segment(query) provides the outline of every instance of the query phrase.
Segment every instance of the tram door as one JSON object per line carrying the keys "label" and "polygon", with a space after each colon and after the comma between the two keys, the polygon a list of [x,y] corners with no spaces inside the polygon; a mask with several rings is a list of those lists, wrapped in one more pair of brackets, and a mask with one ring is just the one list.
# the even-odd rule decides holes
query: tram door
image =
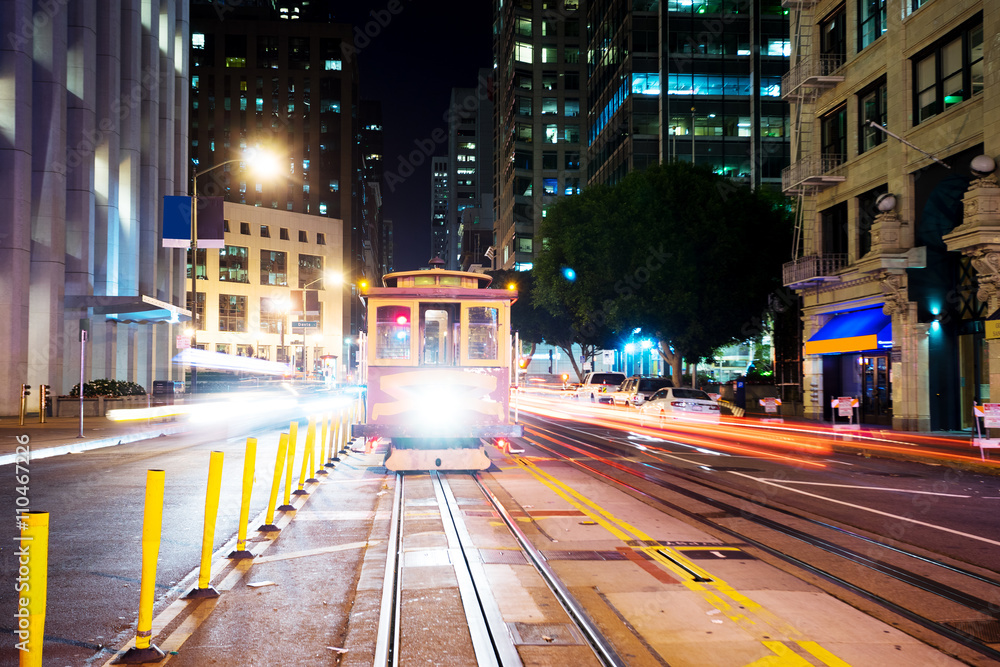
{"label": "tram door", "polygon": [[862,393],[863,401],[861,418],[865,423],[891,424],[891,388],[889,380],[889,362],[887,356],[861,356],[862,384]]}
{"label": "tram door", "polygon": [[450,366],[457,364],[458,329],[459,323],[457,304],[420,304],[421,360],[422,365]]}

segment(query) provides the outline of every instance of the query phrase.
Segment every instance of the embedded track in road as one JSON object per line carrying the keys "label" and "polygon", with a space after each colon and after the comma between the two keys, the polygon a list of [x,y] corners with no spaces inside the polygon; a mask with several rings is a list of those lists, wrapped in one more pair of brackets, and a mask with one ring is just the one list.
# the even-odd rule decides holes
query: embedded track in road
{"label": "embedded track in road", "polygon": [[802,574],[836,596],[946,652],[974,664],[996,664],[1000,659],[1000,579],[995,572],[969,566],[920,547],[886,539],[794,507],[733,488],[670,464],[648,452],[639,452],[628,440],[610,438],[620,449],[609,456],[607,438],[567,437],[565,430],[534,426],[526,430],[525,442],[590,474],[611,481],[655,507],[746,545],[747,549],[793,573]]}

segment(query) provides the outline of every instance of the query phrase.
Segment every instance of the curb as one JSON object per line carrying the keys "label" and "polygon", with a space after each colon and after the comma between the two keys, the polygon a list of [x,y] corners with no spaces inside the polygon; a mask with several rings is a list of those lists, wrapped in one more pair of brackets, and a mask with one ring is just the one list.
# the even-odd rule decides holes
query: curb
{"label": "curb", "polygon": [[[175,426],[173,427],[120,435],[90,441],[83,439],[77,442],[31,450],[31,459],[33,460],[75,453],[81,453],[90,450],[130,443],[153,438],[172,435],[183,432],[185,427]],[[14,464],[18,458],[18,454],[0,455],[0,466]]]}

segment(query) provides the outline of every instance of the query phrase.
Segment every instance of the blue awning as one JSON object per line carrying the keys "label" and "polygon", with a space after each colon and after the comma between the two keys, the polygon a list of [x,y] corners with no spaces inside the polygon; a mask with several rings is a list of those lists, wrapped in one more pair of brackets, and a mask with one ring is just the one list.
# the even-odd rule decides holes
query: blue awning
{"label": "blue awning", "polygon": [[805,354],[826,354],[865,351],[892,347],[892,331],[891,318],[883,313],[882,306],[846,312],[836,315],[805,343]]}

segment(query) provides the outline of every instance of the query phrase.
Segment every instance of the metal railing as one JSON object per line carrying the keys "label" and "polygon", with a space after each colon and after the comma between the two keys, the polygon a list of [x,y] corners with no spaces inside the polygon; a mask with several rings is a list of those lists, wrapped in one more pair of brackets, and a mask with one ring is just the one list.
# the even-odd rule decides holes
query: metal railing
{"label": "metal railing", "polygon": [[849,256],[845,253],[829,253],[803,257],[784,264],[783,269],[783,284],[787,286],[812,281],[821,281],[825,278],[831,278],[840,270],[847,266]]}
{"label": "metal railing", "polygon": [[809,183],[820,187],[823,183],[832,184],[844,178],[839,172],[839,169],[846,159],[846,155],[838,154],[825,154],[811,156],[793,163],[782,170],[782,191],[787,191],[810,180],[819,179],[819,182]]}
{"label": "metal railing", "polygon": [[833,73],[844,64],[844,57],[838,54],[830,55],[810,55],[791,68],[782,76],[782,97],[785,99],[797,97],[801,94],[800,88],[807,86],[812,88],[825,87],[831,87],[843,80],[843,76],[837,76]]}

